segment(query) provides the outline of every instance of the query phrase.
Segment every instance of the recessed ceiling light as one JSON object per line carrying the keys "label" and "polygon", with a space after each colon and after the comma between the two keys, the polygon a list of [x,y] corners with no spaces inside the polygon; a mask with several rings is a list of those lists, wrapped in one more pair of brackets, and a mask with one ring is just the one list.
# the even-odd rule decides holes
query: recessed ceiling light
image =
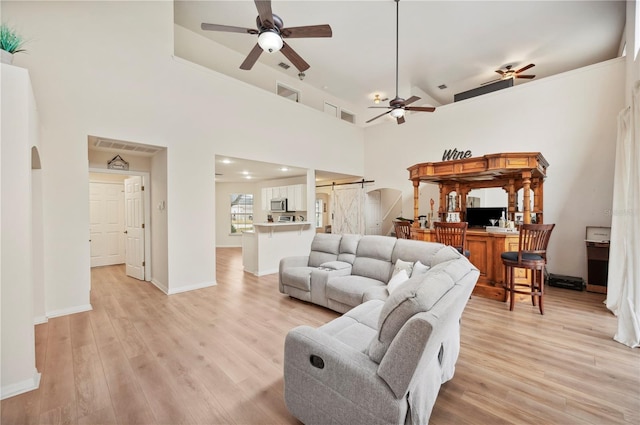
{"label": "recessed ceiling light", "polygon": [[281,167],[280,170],[284,172],[288,171],[289,169],[286,167]]}
{"label": "recessed ceiling light", "polygon": [[221,162],[225,164],[230,164],[231,162],[231,160],[227,159],[223,159]]}
{"label": "recessed ceiling light", "polygon": [[243,176],[244,175],[248,175],[250,173],[247,171],[242,171]]}
{"label": "recessed ceiling light", "polygon": [[251,179],[253,177],[249,175],[245,175],[247,176],[244,178],[249,179]]}

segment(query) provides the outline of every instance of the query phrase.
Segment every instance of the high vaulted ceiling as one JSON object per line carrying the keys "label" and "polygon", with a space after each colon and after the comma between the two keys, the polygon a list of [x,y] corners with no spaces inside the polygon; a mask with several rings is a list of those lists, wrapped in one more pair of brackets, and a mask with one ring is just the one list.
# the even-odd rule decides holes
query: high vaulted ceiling
{"label": "high vaulted ceiling", "polygon": [[[428,103],[436,106],[453,102],[454,94],[472,89],[499,76],[494,71],[511,64],[517,69],[530,63],[536,65],[524,73],[537,75],[534,80],[516,79],[516,85],[618,57],[624,27],[626,6],[624,1],[429,1],[404,0],[399,3],[399,95],[405,99],[417,94],[425,99],[415,105]],[[333,38],[303,39],[289,39],[288,44],[311,65],[303,81],[359,107],[373,106],[374,94],[393,99],[395,93],[396,3],[392,0],[346,1],[272,0],[272,11],[283,19],[285,27],[325,24],[332,25]],[[257,11],[253,1],[177,1],[175,5],[175,23],[241,53],[244,58],[256,44],[257,35],[203,31],[199,27],[202,22],[254,28]],[[280,53],[260,55],[260,62],[295,77],[298,72],[293,66],[286,71],[278,67],[279,62],[291,63]],[[255,72],[238,70],[237,78],[242,79],[242,73]]]}

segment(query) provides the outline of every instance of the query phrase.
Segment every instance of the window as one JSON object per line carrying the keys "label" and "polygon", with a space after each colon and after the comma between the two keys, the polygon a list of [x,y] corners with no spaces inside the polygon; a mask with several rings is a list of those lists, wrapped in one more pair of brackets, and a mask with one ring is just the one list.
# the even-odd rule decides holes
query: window
{"label": "window", "polygon": [[241,234],[241,232],[253,230],[253,194],[230,194],[230,209],[231,223],[230,234]]}
{"label": "window", "polygon": [[323,201],[320,199],[316,199],[315,206],[315,222],[316,228],[320,228],[323,227]]}
{"label": "window", "polygon": [[299,102],[299,92],[295,90],[280,83],[277,83],[277,95],[284,97],[291,100],[295,102]]}

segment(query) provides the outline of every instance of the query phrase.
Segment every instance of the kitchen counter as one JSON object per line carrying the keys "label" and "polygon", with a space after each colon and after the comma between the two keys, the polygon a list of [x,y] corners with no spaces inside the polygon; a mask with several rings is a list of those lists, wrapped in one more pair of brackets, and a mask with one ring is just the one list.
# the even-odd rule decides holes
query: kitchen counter
{"label": "kitchen counter", "polygon": [[244,270],[257,276],[261,276],[278,272],[280,259],[289,256],[308,255],[312,240],[315,234],[315,229],[310,222],[299,222],[281,223],[275,222],[273,223],[254,223],[254,231],[248,232],[243,232],[242,239],[243,265]]}

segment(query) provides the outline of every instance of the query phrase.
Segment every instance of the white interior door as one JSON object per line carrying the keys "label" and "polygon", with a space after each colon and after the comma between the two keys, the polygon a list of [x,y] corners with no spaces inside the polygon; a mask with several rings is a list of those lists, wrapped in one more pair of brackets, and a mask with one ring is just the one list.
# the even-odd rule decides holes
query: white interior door
{"label": "white interior door", "polygon": [[119,264],[125,263],[124,233],[124,200],[123,185],[119,183],[106,183],[90,182],[90,245],[91,267]]}
{"label": "white interior door", "polygon": [[366,234],[371,235],[381,235],[381,221],[380,217],[381,203],[381,195],[380,191],[376,190],[367,193],[366,196],[365,212],[366,230]]}
{"label": "white interior door", "polygon": [[333,211],[332,224],[332,233],[343,234],[364,234],[365,229],[364,222],[364,189],[358,186],[352,186],[348,187],[338,187],[333,189],[332,196],[332,207]]}
{"label": "white interior door", "polygon": [[125,240],[126,274],[137,279],[144,280],[144,219],[143,196],[143,182],[141,176],[136,176],[125,179],[125,194],[124,198],[125,202]]}

